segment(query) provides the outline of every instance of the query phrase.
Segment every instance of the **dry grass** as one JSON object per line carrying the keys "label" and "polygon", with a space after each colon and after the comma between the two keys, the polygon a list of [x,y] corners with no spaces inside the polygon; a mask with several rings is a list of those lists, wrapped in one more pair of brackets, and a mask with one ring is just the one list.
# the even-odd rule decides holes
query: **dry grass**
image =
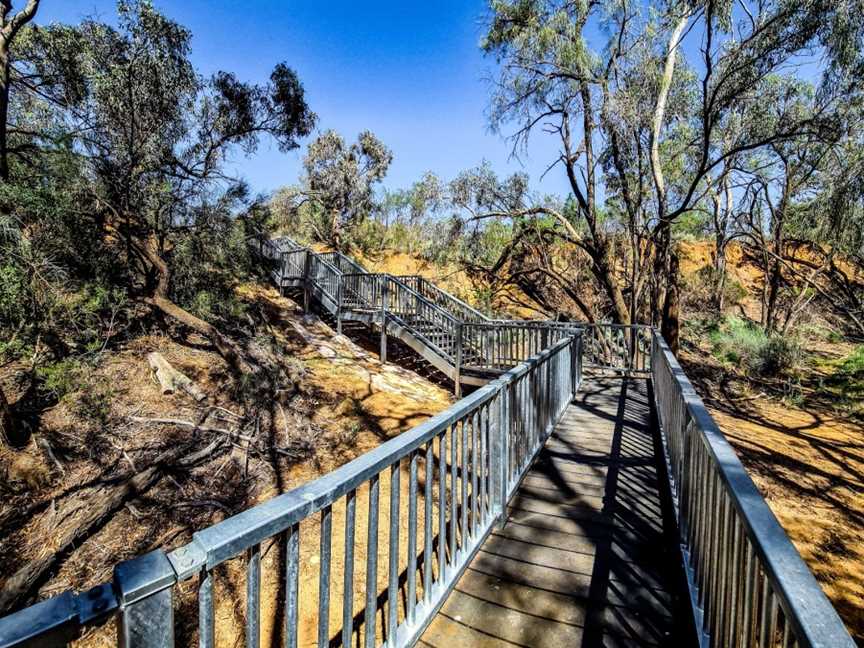
{"label": "dry grass", "polygon": [[[453,401],[450,393],[409,371],[382,363],[346,338],[337,336],[316,318],[304,318],[295,304],[270,289],[247,285],[238,292],[251,306],[266,314],[269,335],[293,374],[303,376],[298,389],[262,421],[260,434],[271,434],[280,446],[300,447],[306,454],[301,461],[244,454],[242,444],[191,470],[170,471],[154,487],[132,498],[56,560],[49,578],[40,583],[30,602],[70,589],[82,590],[110,579],[113,564],[160,546],[168,550],[190,541],[192,532],[326,473],[445,409]],[[209,402],[253,420],[257,413],[243,411],[244,402],[237,400],[235,382],[222,360],[203,340],[189,339],[180,343],[164,336],[140,336],[123,348],[107,352],[88,380],[111,386],[110,406],[104,421],[88,420],[77,405],[84,393],[72,393],[42,415],[39,429],[31,445],[18,451],[0,447],[0,469],[7,477],[0,513],[0,565],[0,584],[22,564],[55,549],[50,538],[57,523],[51,515],[70,493],[88,485],[128,475],[147,467],[156,455],[175,444],[197,440],[193,432],[171,426],[130,423],[128,416],[196,419],[202,407],[182,394],[163,396],[146,363],[147,352],[158,351],[199,385],[209,396]],[[233,560],[219,577],[222,591],[238,589],[238,601],[243,599],[242,565]],[[242,611],[226,597],[218,609],[223,635],[237,637],[233,628]],[[317,543],[304,531],[304,583],[312,577],[305,573],[314,566]],[[113,629],[107,627],[86,637],[82,645],[111,645]],[[183,586],[179,597],[180,617],[194,609],[194,588]],[[193,643],[192,618],[180,628],[180,644]],[[55,466],[35,439],[47,439],[59,463]],[[276,587],[272,574],[265,579],[265,589]],[[342,533],[337,516],[333,537]],[[273,551],[265,561],[266,567],[277,553]],[[213,439],[204,435],[201,446]]]}

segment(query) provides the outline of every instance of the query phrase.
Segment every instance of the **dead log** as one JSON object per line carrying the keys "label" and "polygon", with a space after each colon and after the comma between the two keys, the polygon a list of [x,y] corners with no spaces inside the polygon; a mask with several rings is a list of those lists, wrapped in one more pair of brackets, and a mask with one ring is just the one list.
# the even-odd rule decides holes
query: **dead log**
{"label": "dead log", "polygon": [[101,482],[73,493],[59,502],[54,510],[45,512],[31,537],[42,539],[36,556],[22,566],[3,583],[0,592],[0,613],[7,612],[28,595],[60,558],[77,545],[84,541],[105,523],[130,500],[144,493],[156,484],[167,471],[178,468],[189,468],[212,456],[225,447],[222,439],[218,439],[199,450],[187,454],[191,448],[188,444],[163,452],[151,466],[129,477]]}
{"label": "dead log", "polygon": [[246,441],[251,442],[252,438],[239,432],[215,427],[180,419],[168,418],[153,418],[130,416],[129,420],[134,422],[161,425],[174,425],[180,427],[188,428],[197,431],[207,432],[220,434]]}
{"label": "dead log", "polygon": [[162,394],[172,394],[179,390],[187,393],[198,402],[206,398],[206,394],[190,379],[186,375],[175,369],[159,352],[152,352],[147,355],[148,363],[155,373],[156,377],[162,388]]}

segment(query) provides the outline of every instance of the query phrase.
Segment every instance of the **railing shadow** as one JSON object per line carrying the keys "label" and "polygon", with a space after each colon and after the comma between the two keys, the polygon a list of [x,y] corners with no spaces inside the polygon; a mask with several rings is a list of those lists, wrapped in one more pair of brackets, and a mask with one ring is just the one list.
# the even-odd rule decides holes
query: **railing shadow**
{"label": "railing shadow", "polygon": [[646,381],[605,378],[584,383],[575,408],[563,418],[511,502],[507,524],[488,539],[423,639],[427,646],[448,646],[470,637],[479,645],[557,646],[570,645],[592,648],[609,645],[660,646],[687,646],[693,636],[688,627],[685,590],[681,589],[683,574],[667,518],[672,512],[661,499],[661,456]]}

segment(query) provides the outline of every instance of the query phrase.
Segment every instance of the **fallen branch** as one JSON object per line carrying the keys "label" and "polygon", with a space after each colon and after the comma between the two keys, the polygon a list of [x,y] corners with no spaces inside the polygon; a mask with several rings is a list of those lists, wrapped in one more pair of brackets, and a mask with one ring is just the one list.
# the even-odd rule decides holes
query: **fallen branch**
{"label": "fallen branch", "polygon": [[3,583],[3,588],[0,592],[0,612],[6,612],[31,592],[36,585],[64,556],[94,533],[131,500],[153,487],[169,470],[192,467],[215,454],[222,448],[222,440],[215,440],[202,449],[186,454],[192,448],[187,444],[173,448],[161,454],[151,466],[125,479],[105,481],[78,491],[65,498],[44,518],[51,521],[51,529],[32,529],[31,537],[38,538],[42,546],[34,558],[22,566]]}
{"label": "fallen branch", "polygon": [[193,500],[173,503],[174,508],[199,507],[216,508],[229,515],[230,511],[226,505],[215,500],[208,499],[204,500]]}
{"label": "fallen branch", "polygon": [[168,425],[174,425],[200,431],[221,434],[242,440],[252,442],[252,437],[230,430],[197,424],[187,420],[168,418],[148,418],[144,417],[130,416],[129,420],[134,422],[155,424]]}
{"label": "fallen branch", "polygon": [[194,384],[194,382],[185,375],[177,370],[158,352],[152,352],[147,355],[148,363],[155,373],[156,377],[162,388],[162,395],[172,394],[179,390],[187,393],[199,402],[206,398],[206,394]]}

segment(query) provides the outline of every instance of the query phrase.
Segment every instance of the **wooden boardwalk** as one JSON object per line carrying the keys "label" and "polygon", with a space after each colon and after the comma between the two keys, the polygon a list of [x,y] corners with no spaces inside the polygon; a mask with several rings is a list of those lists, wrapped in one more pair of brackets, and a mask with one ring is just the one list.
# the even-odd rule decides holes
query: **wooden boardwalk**
{"label": "wooden boardwalk", "polygon": [[584,383],[579,402],[568,410],[512,500],[506,525],[489,537],[421,639],[420,645],[448,648],[467,646],[593,647],[598,646],[687,646],[693,635],[682,572],[671,529],[665,528],[669,508],[661,494],[657,447],[646,380],[597,379]]}

